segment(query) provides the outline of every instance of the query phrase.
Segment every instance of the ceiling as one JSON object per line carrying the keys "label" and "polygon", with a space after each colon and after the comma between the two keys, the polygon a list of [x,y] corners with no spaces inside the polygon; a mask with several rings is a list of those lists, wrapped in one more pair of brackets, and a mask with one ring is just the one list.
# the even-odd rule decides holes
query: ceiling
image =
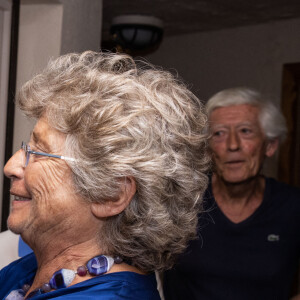
{"label": "ceiling", "polygon": [[226,28],[250,25],[287,19],[300,17],[300,0],[200,0],[127,0],[103,0],[103,15],[102,40],[106,41],[110,40],[110,27],[112,18],[119,15],[128,14],[134,14],[151,15],[160,18],[164,24],[164,35],[169,36],[213,30],[218,30]]}

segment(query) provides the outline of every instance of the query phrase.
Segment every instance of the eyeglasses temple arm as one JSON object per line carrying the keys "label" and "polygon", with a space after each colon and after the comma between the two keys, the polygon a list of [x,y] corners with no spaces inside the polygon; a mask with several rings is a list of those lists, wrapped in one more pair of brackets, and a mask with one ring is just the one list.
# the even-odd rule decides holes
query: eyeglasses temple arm
{"label": "eyeglasses temple arm", "polygon": [[52,154],[40,152],[35,151],[31,150],[27,151],[32,154],[44,156],[56,158],[62,159],[68,161],[74,161],[72,162],[76,161],[76,159],[68,157]]}

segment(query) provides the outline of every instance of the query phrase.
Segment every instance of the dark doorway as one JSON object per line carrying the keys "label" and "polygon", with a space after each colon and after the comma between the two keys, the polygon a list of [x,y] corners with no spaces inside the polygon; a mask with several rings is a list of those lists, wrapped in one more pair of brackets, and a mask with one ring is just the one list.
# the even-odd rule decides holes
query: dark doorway
{"label": "dark doorway", "polygon": [[292,63],[290,64],[285,64],[283,68],[282,91],[281,104],[281,108],[287,122],[288,132],[287,138],[281,147],[279,157],[278,179],[291,185],[300,187],[300,63]]}

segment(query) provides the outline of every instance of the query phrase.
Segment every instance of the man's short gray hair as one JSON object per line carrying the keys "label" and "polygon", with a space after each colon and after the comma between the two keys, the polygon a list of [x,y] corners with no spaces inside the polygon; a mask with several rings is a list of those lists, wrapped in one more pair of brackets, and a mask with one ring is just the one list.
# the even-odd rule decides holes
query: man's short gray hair
{"label": "man's short gray hair", "polygon": [[282,142],[284,140],[287,132],[286,122],[284,117],[280,110],[271,102],[265,99],[265,98],[261,93],[254,89],[245,87],[237,87],[223,90],[217,93],[210,98],[206,104],[206,110],[209,118],[214,109],[221,107],[226,107],[236,105],[248,104],[253,106],[257,106],[260,111],[259,119],[262,129],[266,136],[268,140],[278,139]]}

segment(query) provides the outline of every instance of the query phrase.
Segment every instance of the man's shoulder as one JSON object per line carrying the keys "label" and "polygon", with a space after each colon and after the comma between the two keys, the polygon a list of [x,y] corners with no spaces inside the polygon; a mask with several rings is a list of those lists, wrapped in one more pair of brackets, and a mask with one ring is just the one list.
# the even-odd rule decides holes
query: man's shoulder
{"label": "man's shoulder", "polygon": [[267,185],[270,189],[271,190],[272,196],[284,196],[284,197],[293,199],[298,200],[300,201],[300,188],[298,187],[292,186],[283,182],[277,180],[273,178],[266,178]]}
{"label": "man's shoulder", "polygon": [[272,208],[279,210],[283,214],[286,212],[289,216],[294,215],[296,219],[300,218],[300,189],[298,188],[276,180],[272,178],[266,178],[266,191],[265,195],[266,203],[270,204]]}

